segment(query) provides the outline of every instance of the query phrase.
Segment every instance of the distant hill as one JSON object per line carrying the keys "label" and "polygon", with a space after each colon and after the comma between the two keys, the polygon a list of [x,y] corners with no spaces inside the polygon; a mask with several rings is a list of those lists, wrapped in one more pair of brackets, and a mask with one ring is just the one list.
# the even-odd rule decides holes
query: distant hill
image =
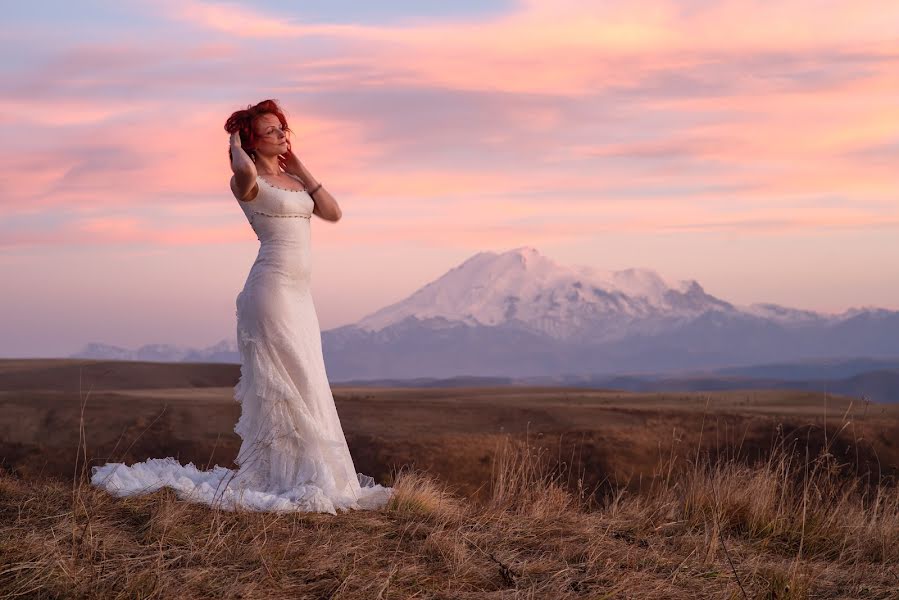
{"label": "distant hill", "polygon": [[850,397],[880,403],[899,403],[899,372],[885,371],[876,371],[840,380],[813,380],[805,381],[727,377],[646,379],[635,376],[603,377],[590,380],[565,381],[558,378],[467,378],[461,377],[445,378],[361,380],[339,381],[334,384],[345,385],[396,387],[423,387],[444,388],[486,385],[552,386],[631,391],[635,392],[716,391],[747,389],[785,389],[810,391]]}
{"label": "distant hill", "polygon": [[163,363],[159,362],[73,359],[0,359],[0,391],[45,390],[55,390],[70,393],[86,392],[93,390],[151,389],[236,386],[240,371],[239,365],[222,363]]}
{"label": "distant hill", "polygon": [[597,389],[615,389],[638,392],[702,391],[748,389],[782,389],[824,392],[882,403],[899,402],[899,360],[848,359],[843,361],[833,360],[824,362],[773,364],[724,369],[697,373],[664,374],[575,376],[498,377],[490,378],[468,377],[359,380],[348,380],[337,382],[343,385],[371,385],[389,387],[462,387],[470,385],[495,385],[558,386]]}
{"label": "distant hill", "polygon": [[822,379],[831,379],[846,378],[868,372],[881,370],[892,371],[899,370],[899,358],[859,358],[834,358],[767,364],[719,369],[714,372],[720,375],[732,375],[756,378],[771,378],[789,380]]}
{"label": "distant hill", "polygon": [[[783,389],[825,392],[883,403],[899,402],[899,360],[891,361],[853,359],[809,366],[799,362],[785,365],[764,365],[697,373],[641,375],[627,375],[504,377],[458,376],[446,378],[399,378],[331,380],[332,385],[355,386],[448,388],[504,385],[604,389],[614,389],[638,392],[703,391],[745,389]],[[0,359],[0,391],[51,389],[74,393],[78,393],[79,381],[82,390],[150,389],[235,386],[241,372],[238,364],[128,361],[107,361],[64,359]],[[782,377],[755,377],[737,374],[742,373],[780,373]],[[840,374],[851,373],[848,377],[822,377],[829,372]],[[858,371],[878,364],[884,368]],[[802,373],[821,377],[801,379]]]}

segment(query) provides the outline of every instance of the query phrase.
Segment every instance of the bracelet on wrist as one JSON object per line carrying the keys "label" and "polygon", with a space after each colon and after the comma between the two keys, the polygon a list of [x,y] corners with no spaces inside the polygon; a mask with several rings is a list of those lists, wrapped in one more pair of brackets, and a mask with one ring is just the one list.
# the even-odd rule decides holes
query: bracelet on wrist
{"label": "bracelet on wrist", "polygon": [[320,181],[314,188],[308,191],[309,194],[312,195],[322,187],[322,183]]}

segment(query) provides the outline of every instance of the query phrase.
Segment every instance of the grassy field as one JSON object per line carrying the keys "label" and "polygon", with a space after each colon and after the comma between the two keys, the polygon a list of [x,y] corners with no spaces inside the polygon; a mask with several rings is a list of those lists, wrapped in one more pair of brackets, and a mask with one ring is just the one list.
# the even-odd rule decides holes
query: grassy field
{"label": "grassy field", "polygon": [[0,597],[369,598],[897,598],[899,577],[899,407],[797,391],[637,394],[606,390],[507,387],[434,389],[334,387],[335,400],[358,470],[398,489],[386,511],[361,511],[332,515],[229,513],[182,501],[168,489],[138,498],[116,499],[85,484],[88,467],[111,460],[125,462],[171,456],[203,466],[229,466],[240,442],[232,430],[240,409],[231,396],[238,372],[234,365],[170,365],[84,361],[0,361],[0,523],[2,534]]}

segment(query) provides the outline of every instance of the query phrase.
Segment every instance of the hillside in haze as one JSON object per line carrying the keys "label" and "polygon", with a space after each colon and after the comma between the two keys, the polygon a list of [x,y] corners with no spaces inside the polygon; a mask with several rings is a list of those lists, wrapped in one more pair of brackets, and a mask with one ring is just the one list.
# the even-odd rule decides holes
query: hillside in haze
{"label": "hillside in haze", "polygon": [[[642,374],[838,358],[899,358],[899,312],[873,308],[856,308],[834,315],[764,303],[740,306],[712,296],[695,280],[670,282],[649,268],[606,271],[592,267],[560,265],[531,247],[523,246],[501,253],[481,251],[403,299],[367,315],[355,323],[321,332],[329,378],[333,380],[470,376],[529,377],[538,376]],[[161,345],[146,346],[134,352],[93,342],[72,357],[84,358],[205,362],[240,362],[233,341],[226,340],[202,350]]]}

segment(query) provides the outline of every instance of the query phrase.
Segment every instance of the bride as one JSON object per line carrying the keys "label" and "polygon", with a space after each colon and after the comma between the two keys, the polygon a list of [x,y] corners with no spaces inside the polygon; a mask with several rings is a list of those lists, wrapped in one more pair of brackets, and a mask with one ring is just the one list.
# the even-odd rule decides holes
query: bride
{"label": "bride", "polygon": [[233,393],[242,410],[234,431],[243,439],[236,459],[237,471],[218,466],[209,471],[200,471],[191,463],[182,466],[175,458],[152,459],[128,466],[119,462],[93,467],[91,482],[118,496],[138,494],[169,486],[184,498],[230,509],[327,512],[384,507],[394,490],[375,483],[373,478],[356,472],[338,416],[324,365],[320,328],[311,293],[311,216],[336,223],[343,215],[335,199],[312,175],[292,150],[286,118],[275,100],[267,100],[232,113],[224,126],[230,137],[231,191],[260,242],[258,255],[236,300],[237,339],[241,361],[240,377]]}

